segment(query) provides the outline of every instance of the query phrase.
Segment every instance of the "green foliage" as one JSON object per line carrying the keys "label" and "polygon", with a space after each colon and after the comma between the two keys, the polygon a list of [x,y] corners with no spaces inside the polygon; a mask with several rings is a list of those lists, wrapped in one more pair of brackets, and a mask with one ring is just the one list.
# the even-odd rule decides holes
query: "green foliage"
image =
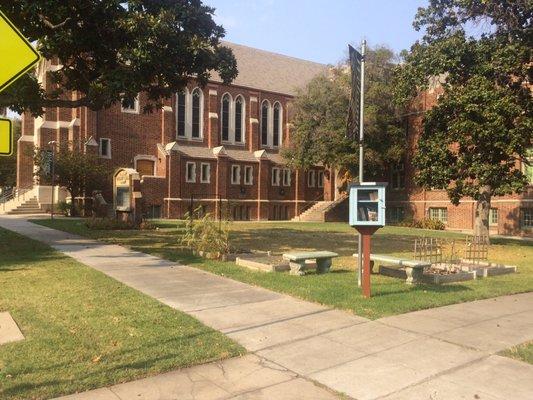
{"label": "green foliage", "polygon": [[197,208],[192,214],[187,212],[186,217],[185,232],[180,239],[181,244],[196,253],[201,253],[211,257],[220,257],[221,255],[229,253],[230,249],[228,224],[227,221],[220,225],[213,217],[212,214],[208,213],[202,216],[201,214],[201,208]]}
{"label": "green foliage", "polygon": [[[531,2],[518,0],[506,2],[475,0],[431,0],[428,6],[419,10],[414,23],[415,28],[426,30],[423,39],[413,45],[409,53],[404,54],[405,61],[396,70],[396,100],[406,108],[419,92],[438,82],[444,90],[437,103],[424,117],[424,128],[418,142],[418,150],[413,160],[418,172],[415,182],[427,189],[446,189],[452,202],[456,204],[467,195],[478,201],[476,228],[488,233],[488,213],[491,196],[523,191],[528,182],[521,170],[516,167],[519,162],[527,163],[527,151],[533,144],[533,105],[530,84],[533,75],[531,18],[533,9]],[[466,35],[466,24],[487,28],[475,37]]]}
{"label": "green foliage", "polygon": [[[83,194],[88,193],[97,188],[101,183],[110,177],[110,172],[106,166],[101,164],[96,156],[82,151],[77,147],[70,149],[68,144],[59,148],[54,157],[55,180],[55,184],[66,188],[73,199]],[[40,182],[51,183],[51,150],[43,149],[38,149],[35,154],[34,161],[37,168],[36,174]],[[70,215],[73,216],[77,215],[74,201],[72,201]]]}
{"label": "green foliage", "polygon": [[128,221],[118,220],[120,219],[106,218],[89,218],[85,220],[85,224],[89,229],[94,230],[127,230],[136,229],[133,223]]}
{"label": "green foliage", "polygon": [[62,214],[66,216],[68,216],[71,208],[71,205],[65,201],[61,201],[57,203],[57,210]]}
{"label": "green foliage", "polygon": [[[38,0],[0,0],[0,8],[31,42],[35,41],[42,56],[47,59],[58,58],[62,68],[48,73],[47,80],[59,84],[54,91],[45,92],[33,74],[27,74],[0,94],[0,106],[7,106],[18,112],[29,111],[35,115],[41,115],[44,107],[73,107],[86,106],[94,110],[105,108],[123,99],[130,104],[139,92],[145,92],[148,96],[145,112],[160,108],[162,99],[167,98],[184,87],[192,75],[202,84],[206,84],[212,72],[216,71],[225,82],[230,83],[237,75],[236,61],[230,49],[221,45],[220,41],[225,33],[223,28],[213,21],[214,9],[205,5],[199,0],[190,1],[174,0],[112,0],[90,1]],[[67,91],[75,91],[80,95],[76,98],[71,98]]]}
{"label": "green foliage", "polygon": [[20,137],[21,133],[21,122],[18,118],[12,121],[13,137],[13,152],[11,156],[4,156],[0,157],[0,187],[14,187],[16,184],[16,174],[17,152],[17,142]]}
{"label": "green foliage", "polygon": [[[348,69],[343,65],[331,69],[327,75],[318,76],[309,83],[307,87],[298,94],[292,106],[294,129],[291,133],[291,147],[283,154],[294,167],[303,168],[320,163],[356,173],[358,163],[358,143],[346,138],[348,103],[349,105],[351,77]],[[365,133],[365,173],[368,179],[382,177],[388,164],[398,162],[402,157],[405,146],[405,134],[393,101],[393,89],[392,85],[394,53],[384,46],[368,50],[366,58],[365,113],[364,127]]]}

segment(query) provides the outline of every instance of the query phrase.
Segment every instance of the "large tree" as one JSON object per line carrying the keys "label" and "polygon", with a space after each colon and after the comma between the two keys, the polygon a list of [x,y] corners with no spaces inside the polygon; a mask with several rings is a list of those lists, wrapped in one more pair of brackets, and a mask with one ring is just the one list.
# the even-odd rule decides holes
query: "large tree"
{"label": "large tree", "polygon": [[463,197],[472,197],[476,202],[475,235],[488,235],[490,203],[493,196],[521,192],[528,183],[526,177],[517,166],[527,162],[527,152],[532,144],[533,126],[533,109],[531,83],[533,75],[531,50],[533,37],[532,24],[533,6],[530,0],[497,1],[489,0],[430,0],[428,7],[419,9],[414,22],[414,28],[425,31],[423,38],[414,44],[397,70],[396,98],[406,106],[421,91],[437,80],[442,84],[443,93],[434,107],[425,114],[423,127],[413,165],[419,170],[415,178],[418,184],[427,189],[446,189],[451,202],[457,205]]}
{"label": "large tree", "polygon": [[40,149],[35,153],[34,160],[37,168],[35,172],[37,179],[41,182],[51,183],[53,170],[55,184],[65,188],[69,193],[71,197],[71,205],[70,215],[74,217],[77,213],[76,198],[97,189],[101,189],[101,184],[110,178],[110,170],[104,165],[100,163],[97,156],[80,150],[80,148],[66,145],[56,150],[53,154],[51,149]]}
{"label": "large tree", "polygon": [[[305,168],[321,163],[333,168],[347,179],[357,176],[358,162],[358,142],[347,137],[347,119],[351,85],[351,75],[347,61],[339,66],[331,69],[326,74],[317,76],[296,96],[291,108],[293,129],[291,133],[290,146],[284,155],[292,166],[299,168]],[[364,127],[365,137],[365,180],[382,179],[389,166],[401,160],[405,146],[405,131],[402,127],[401,120],[394,103],[392,84],[395,56],[390,49],[382,46],[366,50]]]}
{"label": "large tree", "polygon": [[[59,0],[0,0],[0,8],[14,23],[29,40],[35,43],[42,56],[48,59],[58,58],[62,67],[49,72],[49,79],[58,84],[52,92],[45,92],[33,74],[27,74],[0,94],[0,107],[7,106],[18,112],[29,111],[35,115],[41,115],[44,107],[73,107],[86,106],[94,110],[105,108],[118,101],[132,102],[139,92],[146,92],[148,96],[145,112],[161,106],[161,101],[182,88],[191,76],[202,84],[206,83],[211,73],[216,71],[225,82],[231,82],[237,74],[236,61],[230,49],[221,45],[220,41],[225,32],[213,19],[214,9],[205,5],[199,0],[87,0],[81,1]],[[77,92],[78,97],[74,99],[67,94],[71,91]]]}

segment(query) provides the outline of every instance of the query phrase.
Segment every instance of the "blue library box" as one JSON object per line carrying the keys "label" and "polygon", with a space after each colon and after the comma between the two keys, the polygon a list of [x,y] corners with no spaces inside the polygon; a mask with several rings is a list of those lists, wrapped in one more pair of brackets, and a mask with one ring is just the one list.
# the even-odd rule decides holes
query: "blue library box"
{"label": "blue library box", "polygon": [[373,226],[380,227],[385,226],[385,192],[387,183],[375,182],[363,182],[349,185],[349,222],[350,226]]}

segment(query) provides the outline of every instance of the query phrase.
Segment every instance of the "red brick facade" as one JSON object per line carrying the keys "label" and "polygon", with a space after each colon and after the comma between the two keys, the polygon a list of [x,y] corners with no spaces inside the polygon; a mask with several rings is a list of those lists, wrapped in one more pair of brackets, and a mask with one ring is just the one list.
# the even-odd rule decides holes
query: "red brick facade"
{"label": "red brick facade", "polygon": [[[47,109],[43,118],[34,119],[27,115],[23,116],[23,137],[30,141],[19,149],[38,147],[45,148],[52,139],[61,144],[69,143],[100,155],[99,160],[113,171],[119,168],[139,168],[139,161],[144,162],[144,169],[153,165],[153,172],[140,177],[145,212],[149,215],[180,219],[189,209],[201,206],[205,212],[210,212],[240,220],[273,220],[290,219],[311,203],[332,196],[333,192],[318,186],[308,187],[306,171],[283,172],[286,168],[279,150],[289,141],[288,106],[290,95],[212,82],[201,89],[202,125],[201,138],[184,138],[177,135],[177,95],[167,100],[163,108],[151,113],[142,113],[145,96],[141,92],[137,110],[125,110],[118,103],[108,109],[95,112],[83,107],[76,109]],[[234,99],[239,95],[244,101],[244,139],[242,143],[222,143],[219,123],[222,96],[227,93]],[[260,106],[264,100],[281,106],[280,136],[281,146],[261,146],[260,130]],[[19,153],[19,187],[31,187],[33,183],[31,156],[27,157]],[[101,182],[101,188],[108,203],[112,203],[112,181]],[[195,163],[195,182],[187,181],[187,163]],[[239,179],[232,183],[231,175],[233,166],[240,166]],[[201,180],[203,164],[209,165],[209,179]],[[251,166],[251,181],[245,182],[245,170]],[[108,153],[103,155],[102,139],[107,141]],[[190,93],[197,87],[192,80],[187,88]],[[43,83],[47,89],[52,89],[44,78]],[[284,181],[282,176],[287,173],[291,176]],[[279,174],[277,180],[272,177],[274,173]],[[46,68],[54,67],[50,62]]]}

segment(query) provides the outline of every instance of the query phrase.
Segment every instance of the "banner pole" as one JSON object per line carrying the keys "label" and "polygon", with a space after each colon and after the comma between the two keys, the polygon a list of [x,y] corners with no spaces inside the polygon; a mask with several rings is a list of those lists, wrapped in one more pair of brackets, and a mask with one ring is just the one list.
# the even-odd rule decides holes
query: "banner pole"
{"label": "banner pole", "polygon": [[[366,44],[366,40],[363,40],[361,47],[361,57],[362,55],[361,64],[360,97],[360,110],[359,125],[359,183],[361,184],[363,181],[363,160],[364,151],[363,147],[364,133],[364,125],[363,121],[364,113],[364,78],[365,60]],[[360,288],[362,283],[363,263],[363,254],[362,256],[363,245],[362,241],[363,241],[362,235],[360,232],[358,235],[358,285]]]}

